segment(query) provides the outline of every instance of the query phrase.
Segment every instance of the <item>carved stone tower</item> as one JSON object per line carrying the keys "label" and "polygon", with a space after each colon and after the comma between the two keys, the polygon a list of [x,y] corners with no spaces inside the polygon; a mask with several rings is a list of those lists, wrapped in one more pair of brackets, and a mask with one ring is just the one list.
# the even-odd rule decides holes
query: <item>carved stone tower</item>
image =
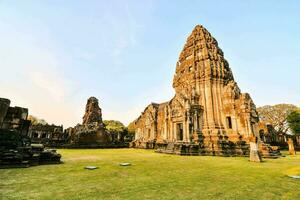
{"label": "carved stone tower", "polygon": [[238,137],[239,135],[247,137],[256,134],[256,128],[258,119],[255,106],[248,94],[242,94],[234,79],[228,63],[225,59],[222,51],[218,46],[217,42],[203,26],[197,25],[189,36],[179,57],[176,68],[176,72],[173,81],[173,86],[177,94],[181,95],[188,99],[193,98],[197,99],[197,103],[203,107],[203,111],[201,129],[204,135],[225,135]]}
{"label": "carved stone tower", "polygon": [[244,155],[249,153],[249,137],[258,136],[258,117],[255,106],[249,94],[241,92],[234,79],[228,63],[225,59],[222,51],[218,46],[216,39],[201,25],[197,25],[188,38],[179,57],[173,81],[173,87],[175,90],[175,95],[170,101],[160,104],[153,103],[149,105],[139,117],[134,122],[136,129],[136,139],[131,146],[142,148],[154,148],[159,152],[194,155],[204,154],[209,155]]}

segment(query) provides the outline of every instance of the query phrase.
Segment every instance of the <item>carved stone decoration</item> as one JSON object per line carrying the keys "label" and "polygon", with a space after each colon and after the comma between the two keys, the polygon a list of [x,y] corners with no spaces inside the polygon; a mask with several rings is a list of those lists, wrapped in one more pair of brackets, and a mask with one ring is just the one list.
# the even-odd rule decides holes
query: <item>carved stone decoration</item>
{"label": "carved stone decoration", "polygon": [[[170,147],[174,149],[173,153],[192,155],[204,154],[209,155],[245,155],[249,154],[249,137],[258,136],[258,130],[257,126],[259,121],[255,106],[249,94],[241,92],[237,84],[234,80],[232,72],[226,59],[216,40],[203,26],[197,25],[188,38],[179,56],[176,66],[175,74],[173,80],[173,87],[175,91],[175,95],[170,101],[160,104],[150,104],[135,122],[136,132],[135,141],[132,142],[132,146],[137,147],[146,148],[148,143],[156,140],[156,145],[150,144],[159,152],[171,152]],[[155,123],[152,123],[151,131],[151,139],[146,139],[149,129],[145,124],[146,119],[152,108],[156,114]]]}

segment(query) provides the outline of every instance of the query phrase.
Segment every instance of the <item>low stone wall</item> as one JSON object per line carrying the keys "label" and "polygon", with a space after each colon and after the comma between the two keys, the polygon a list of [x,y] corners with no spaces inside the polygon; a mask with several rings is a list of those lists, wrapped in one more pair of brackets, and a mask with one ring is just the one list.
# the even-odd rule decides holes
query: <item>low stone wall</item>
{"label": "low stone wall", "polygon": [[129,147],[133,148],[146,149],[154,149],[156,144],[155,141],[146,141],[148,142],[140,141],[133,141],[129,143]]}
{"label": "low stone wall", "polygon": [[125,143],[121,144],[65,144],[60,146],[56,146],[56,148],[60,148],[73,149],[97,149],[114,148],[127,148],[129,147],[129,143]]}

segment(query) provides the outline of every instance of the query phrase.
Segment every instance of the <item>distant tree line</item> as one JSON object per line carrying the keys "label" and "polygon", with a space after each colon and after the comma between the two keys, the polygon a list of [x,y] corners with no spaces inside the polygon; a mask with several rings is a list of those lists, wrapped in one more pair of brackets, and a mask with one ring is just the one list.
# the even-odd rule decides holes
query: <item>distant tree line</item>
{"label": "distant tree line", "polygon": [[134,137],[134,132],[129,128],[131,127],[126,127],[124,124],[119,121],[115,120],[104,120],[103,122],[107,131],[111,134],[117,134],[120,138],[124,138],[130,140]]}

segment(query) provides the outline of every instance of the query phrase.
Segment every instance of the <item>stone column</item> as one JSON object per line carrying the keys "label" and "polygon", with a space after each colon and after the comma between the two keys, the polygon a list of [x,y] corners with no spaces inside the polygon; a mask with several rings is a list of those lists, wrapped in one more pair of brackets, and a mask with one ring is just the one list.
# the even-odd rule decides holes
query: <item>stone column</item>
{"label": "stone column", "polygon": [[169,139],[167,137],[167,126],[168,122],[166,118],[164,123],[164,127],[163,131],[164,129],[163,133],[163,137],[161,138],[165,139]]}
{"label": "stone column", "polygon": [[194,121],[194,131],[197,131],[199,129],[198,124],[198,111],[195,111],[194,118],[193,117]]}
{"label": "stone column", "polygon": [[187,116],[187,117],[185,121],[186,125],[186,133],[184,135],[184,142],[189,142],[190,138],[190,115],[188,111]]}
{"label": "stone column", "polygon": [[250,162],[262,162],[262,159],[260,153],[258,149],[258,142],[257,137],[252,136],[251,138],[250,136]]}
{"label": "stone column", "polygon": [[205,84],[205,90],[206,106],[207,118],[209,129],[214,129],[215,127],[214,110],[213,106],[212,93],[212,84],[210,80],[207,80]]}
{"label": "stone column", "polygon": [[174,136],[176,135],[176,131],[174,129],[174,123],[170,121],[170,140],[173,141],[174,141]]}
{"label": "stone column", "polygon": [[296,155],[296,150],[295,152],[294,144],[292,138],[288,138],[288,142],[286,143],[288,143],[289,151],[290,155]]}

